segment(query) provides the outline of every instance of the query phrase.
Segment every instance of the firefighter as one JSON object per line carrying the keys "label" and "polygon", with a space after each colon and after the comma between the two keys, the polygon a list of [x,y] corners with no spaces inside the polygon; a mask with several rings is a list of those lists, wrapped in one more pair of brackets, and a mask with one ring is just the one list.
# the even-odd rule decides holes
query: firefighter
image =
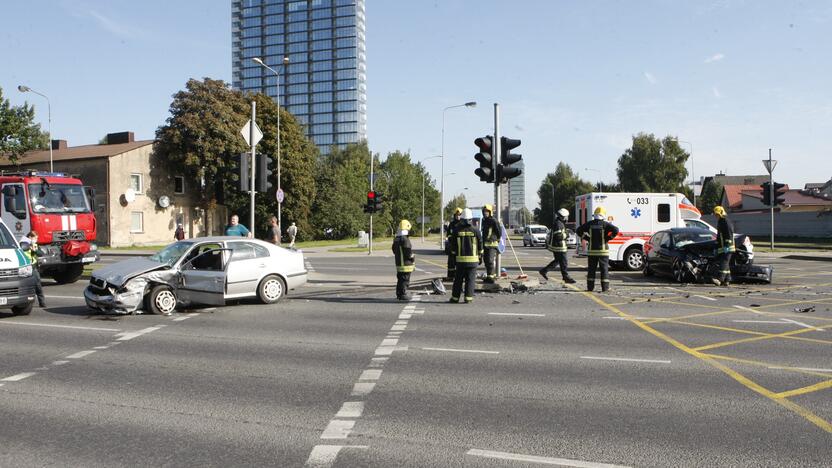
{"label": "firefighter", "polygon": [[465,291],[464,302],[469,303],[473,301],[477,267],[482,261],[483,249],[481,232],[471,225],[473,215],[470,209],[466,208],[463,212],[460,220],[455,229],[450,243],[451,253],[455,258],[456,270],[452,291],[451,303],[459,303],[464,283]]}
{"label": "firefighter", "polygon": [[411,228],[411,223],[405,219],[401,219],[399,226],[399,230],[392,244],[392,250],[394,254],[397,272],[397,278],[396,295],[398,300],[403,301],[409,301],[412,297],[408,294],[408,290],[411,274],[415,268],[415,257],[412,251],[412,247],[408,235]]}
{"label": "firefighter", "polygon": [[730,279],[730,263],[735,251],[734,238],[734,232],[727,218],[727,214],[725,210],[722,206],[715,206],[713,212],[718,217],[717,230],[717,257],[720,269],[718,278],[712,278],[712,282],[716,285],[728,286]]}
{"label": "firefighter", "polygon": [[450,243],[455,229],[460,220],[460,217],[462,213],[462,208],[456,207],[454,211],[452,220],[449,223],[446,234],[446,239],[445,252],[447,256],[447,274],[445,279],[452,280],[455,278],[455,257],[450,252]]}
{"label": "firefighter", "polygon": [[612,224],[606,221],[606,211],[603,207],[599,206],[594,211],[592,220],[585,223],[577,229],[576,234],[582,239],[586,239],[588,243],[587,249],[588,261],[587,290],[593,292],[595,284],[596,270],[600,264],[601,274],[601,281],[602,291],[605,292],[609,290],[609,255],[608,242],[618,235],[619,229]]}
{"label": "firefighter", "polygon": [[565,283],[572,284],[576,282],[568,273],[567,244],[566,245],[567,233],[565,224],[568,219],[569,211],[561,207],[557,212],[557,217],[552,229],[548,234],[546,242],[547,249],[553,253],[554,258],[549,264],[542,268],[539,272],[544,279],[548,280],[548,271],[553,269],[558,265],[561,272],[562,278]]}
{"label": "firefighter", "polygon": [[485,204],[482,209],[483,219],[480,227],[484,251],[484,259],[486,271],[485,282],[492,283],[497,279],[496,264],[496,259],[498,251],[498,247],[501,236],[501,230],[499,224],[493,216],[493,207],[489,204]]}

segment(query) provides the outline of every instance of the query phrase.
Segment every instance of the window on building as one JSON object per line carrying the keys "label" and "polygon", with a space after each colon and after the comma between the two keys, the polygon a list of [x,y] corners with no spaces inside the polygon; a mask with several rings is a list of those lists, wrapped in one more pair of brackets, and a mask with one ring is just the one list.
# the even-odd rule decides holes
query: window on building
{"label": "window on building", "polygon": [[332,62],[328,60],[324,60],[324,61],[313,62],[311,66],[311,69],[313,72],[329,70],[332,70]]}
{"label": "window on building", "polygon": [[311,33],[311,39],[315,40],[332,39],[332,33],[331,29],[322,29],[320,30],[313,30]]}
{"label": "window on building", "polygon": [[307,33],[305,32],[298,32],[294,33],[290,33],[288,36],[288,41],[291,42],[297,42],[306,41],[307,39]]}
{"label": "window on building", "polygon": [[[326,18],[324,19],[320,19],[314,20],[311,24],[311,29],[315,30],[322,29],[327,29],[327,37],[331,37],[331,33],[328,28],[331,28],[332,22],[330,18]],[[313,18],[314,16],[316,12],[313,12]]]}
{"label": "window on building", "polygon": [[175,176],[174,179],[174,193],[177,194],[184,194],[185,192],[185,181],[184,176]]}
{"label": "window on building", "polygon": [[316,9],[311,11],[311,17],[314,21],[315,20],[326,18],[331,18],[331,13],[329,9]]}
{"label": "window on building", "polygon": [[288,3],[288,8],[286,9],[290,12],[298,11],[302,10],[306,10],[307,2],[307,0],[302,0],[300,1],[296,1]]}
{"label": "window on building", "polygon": [[143,227],[143,212],[139,211],[131,211],[131,220],[130,233],[140,233],[144,232]]}
{"label": "window on building", "polygon": [[331,81],[332,79],[332,72],[330,71],[325,71],[323,72],[317,72],[313,73],[312,77],[312,81]]}
{"label": "window on building", "polygon": [[296,12],[290,12],[288,15],[288,21],[290,22],[301,21],[306,21],[307,19],[307,12],[305,11],[300,11]]}
{"label": "window on building", "polygon": [[314,42],[313,41],[311,48],[313,50],[319,50],[330,49],[332,46],[332,41],[330,40],[319,40]]}
{"label": "window on building", "polygon": [[258,17],[245,18],[242,23],[243,28],[249,27],[260,26],[261,24],[261,17],[257,16]]}
{"label": "window on building", "polygon": [[132,188],[137,195],[143,193],[143,179],[142,174],[136,173],[130,174],[130,188]]}
{"label": "window on building", "polygon": [[332,93],[330,92],[323,92],[321,93],[314,93],[312,96],[312,102],[314,103],[329,102],[333,100]]}
{"label": "window on building", "polygon": [[[264,28],[264,34],[268,36],[269,35],[273,35],[277,34],[282,35],[284,32],[284,26],[281,24],[278,24],[274,25],[270,25]],[[281,36],[281,41],[276,43],[282,43],[282,38]]]}
{"label": "window on building", "polygon": [[283,5],[281,4],[272,4],[274,5],[269,5],[264,8],[264,13],[267,15],[281,13],[283,12]]}
{"label": "window on building", "polygon": [[243,38],[259,36],[261,33],[261,28],[259,27],[253,27],[251,28],[247,28],[242,30],[242,36]]}
{"label": "window on building", "polygon": [[284,22],[284,15],[272,15],[265,17],[264,24],[269,25],[273,25],[280,24]]}

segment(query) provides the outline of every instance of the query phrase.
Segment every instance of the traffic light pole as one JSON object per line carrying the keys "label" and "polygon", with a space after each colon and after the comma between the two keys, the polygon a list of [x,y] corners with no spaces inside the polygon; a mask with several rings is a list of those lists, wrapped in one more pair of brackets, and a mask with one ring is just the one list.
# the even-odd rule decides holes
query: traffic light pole
{"label": "traffic light pole", "polygon": [[768,163],[770,178],[769,192],[770,194],[770,248],[773,252],[774,248],[774,213],[775,197],[773,177],[772,155],[772,151],[769,147],[769,165]]}
{"label": "traffic light pole", "polygon": [[[496,218],[498,226],[502,230],[503,228],[501,220],[501,207],[500,184],[499,175],[497,169],[499,163],[498,159],[501,152],[500,146],[499,125],[499,104],[494,102],[494,131],[492,147],[492,165],[494,177],[494,197],[495,203],[494,207],[495,213],[492,213]],[[501,255],[498,250],[495,263],[495,272],[498,278],[501,277]]]}
{"label": "traffic light pole", "polygon": [[250,142],[250,172],[251,170],[250,179],[250,232],[254,233],[255,227],[255,169],[256,163],[255,152],[256,138],[255,140],[256,118],[256,101],[252,100],[251,103],[251,120],[249,140]]}
{"label": "traffic light pole", "polygon": [[[373,214],[371,211],[369,218],[369,230],[368,251],[368,255],[372,255],[373,231]],[[370,191],[373,192],[374,190],[374,158],[371,152],[370,154]]]}

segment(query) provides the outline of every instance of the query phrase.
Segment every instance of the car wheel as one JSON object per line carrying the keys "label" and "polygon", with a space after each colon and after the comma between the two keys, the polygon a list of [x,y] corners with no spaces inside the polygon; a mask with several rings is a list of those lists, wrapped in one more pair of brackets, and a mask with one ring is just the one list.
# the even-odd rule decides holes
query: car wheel
{"label": "car wheel", "polygon": [[636,246],[630,248],[625,252],[624,261],[626,268],[630,271],[636,271],[640,270],[644,268],[645,262],[643,252],[641,248]]}
{"label": "car wheel", "polygon": [[34,301],[33,301],[25,305],[12,306],[12,311],[13,315],[18,316],[25,315],[29,315],[32,310],[34,305]]}
{"label": "car wheel", "polygon": [[285,282],[279,277],[275,275],[269,275],[262,280],[259,285],[257,291],[259,297],[262,302],[266,304],[270,304],[278,302],[284,295],[286,290]]}
{"label": "car wheel", "polygon": [[82,276],[84,265],[79,263],[66,265],[66,267],[56,272],[52,275],[54,280],[59,284],[70,284],[75,282]]}
{"label": "car wheel", "polygon": [[673,279],[679,283],[686,283],[687,275],[682,261],[678,258],[673,261],[671,269]]}
{"label": "car wheel", "polygon": [[148,308],[152,313],[162,315],[170,315],[175,310],[177,303],[177,299],[173,291],[170,287],[163,285],[154,286],[147,298]]}

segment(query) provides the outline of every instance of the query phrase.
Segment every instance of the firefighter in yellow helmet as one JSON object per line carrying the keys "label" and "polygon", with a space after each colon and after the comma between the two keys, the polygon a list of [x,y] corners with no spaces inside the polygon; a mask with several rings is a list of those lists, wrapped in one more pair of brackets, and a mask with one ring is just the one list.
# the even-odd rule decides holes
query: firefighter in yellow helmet
{"label": "firefighter in yellow helmet", "polygon": [[399,230],[393,242],[392,247],[396,265],[397,277],[396,295],[398,300],[403,301],[409,301],[412,297],[408,294],[408,290],[411,274],[415,268],[415,257],[412,251],[412,247],[408,235],[411,228],[411,224],[407,219],[402,219],[399,224]]}
{"label": "firefighter in yellow helmet", "polygon": [[612,224],[606,221],[606,210],[600,206],[594,210],[593,219],[580,226],[576,231],[577,237],[587,240],[588,268],[587,279],[587,291],[593,291],[595,284],[596,270],[600,265],[601,273],[601,281],[602,291],[605,292],[609,290],[609,253],[608,242],[618,235],[619,229]]}
{"label": "firefighter in yellow helmet", "polygon": [[484,252],[483,259],[485,264],[486,272],[485,282],[492,283],[496,280],[497,276],[496,267],[496,261],[499,243],[502,232],[497,220],[493,216],[493,206],[489,204],[485,204],[482,209],[483,218],[480,227],[482,238]]}
{"label": "firefighter in yellow helmet", "polygon": [[455,257],[456,273],[452,289],[452,296],[449,302],[458,304],[463,291],[463,282],[465,287],[464,303],[469,303],[473,301],[477,267],[482,261],[483,250],[481,232],[470,224],[473,217],[472,211],[466,208],[463,212],[461,219],[454,232],[450,242],[451,254]]}
{"label": "firefighter in yellow helmet", "polygon": [[716,206],[713,213],[718,217],[717,230],[717,257],[720,267],[720,273],[718,278],[712,278],[712,282],[716,285],[728,286],[730,279],[730,263],[735,251],[734,238],[734,232],[727,218],[726,210],[721,206]]}
{"label": "firefighter in yellow helmet", "polygon": [[553,260],[548,264],[539,270],[539,274],[548,281],[548,271],[558,266],[564,282],[572,284],[576,282],[568,273],[567,242],[568,235],[565,224],[568,220],[569,215],[569,211],[564,208],[557,210],[557,216],[552,228],[547,236],[546,243],[547,250],[553,253]]}
{"label": "firefighter in yellow helmet", "polygon": [[456,266],[455,261],[455,256],[450,253],[450,241],[459,222],[463,211],[461,207],[456,207],[453,213],[452,221],[449,222],[446,234],[445,252],[447,256],[447,273],[445,279],[453,281],[455,275]]}

